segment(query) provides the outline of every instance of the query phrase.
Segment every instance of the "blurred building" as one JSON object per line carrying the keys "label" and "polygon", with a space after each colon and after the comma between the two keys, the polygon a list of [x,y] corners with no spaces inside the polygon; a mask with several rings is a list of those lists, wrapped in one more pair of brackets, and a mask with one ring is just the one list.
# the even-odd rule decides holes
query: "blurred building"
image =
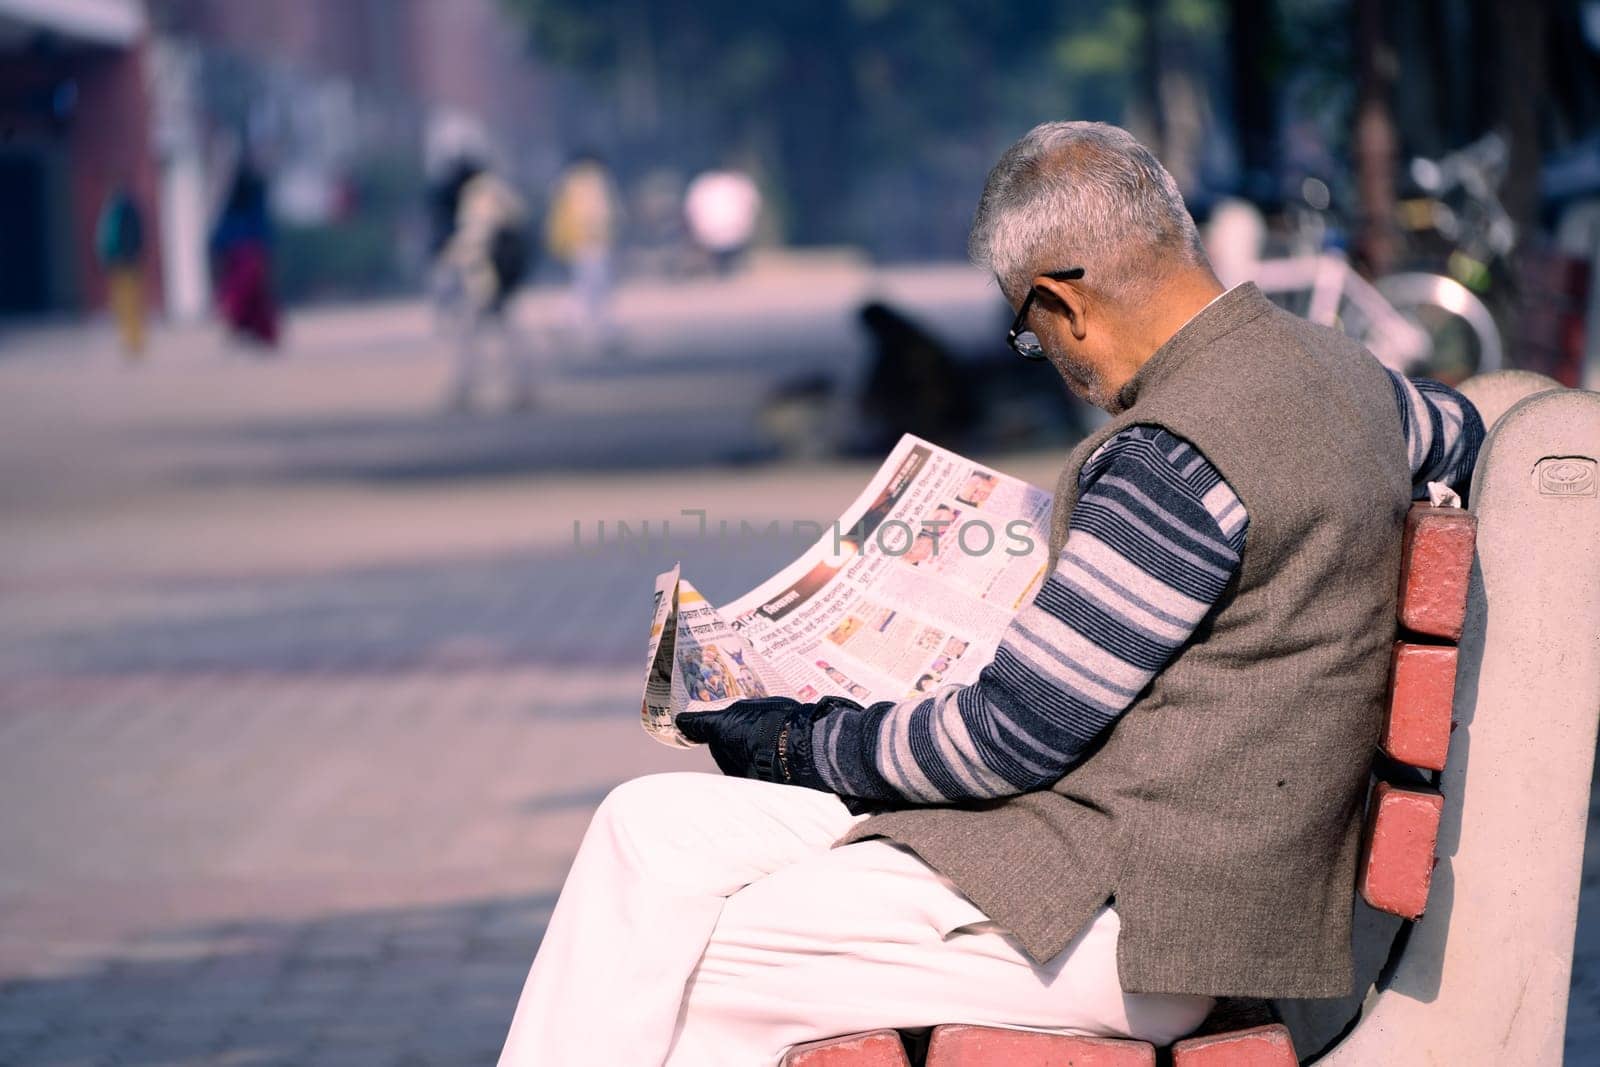
{"label": "blurred building", "polygon": [[278,236],[279,278],[289,299],[367,295],[411,287],[420,273],[424,254],[423,187],[431,170],[459,153],[471,153],[528,182],[549,177],[562,161],[548,98],[558,87],[527,60],[522,36],[507,23],[496,0],[0,0],[0,211],[0,315],[90,311],[104,303],[104,284],[93,258],[94,219],[112,186],[128,184],[146,218],[148,288],[173,318],[194,318],[208,307],[207,235],[217,205],[238,162],[248,155],[268,175]]}
{"label": "blurred building", "polygon": [[[102,304],[105,286],[94,261],[94,228],[99,211],[114,185],[129,186],[148,216],[157,191],[157,174],[150,141],[145,71],[148,23],[140,0],[0,0],[0,314],[37,314]],[[157,285],[159,252],[146,256],[147,288]]]}

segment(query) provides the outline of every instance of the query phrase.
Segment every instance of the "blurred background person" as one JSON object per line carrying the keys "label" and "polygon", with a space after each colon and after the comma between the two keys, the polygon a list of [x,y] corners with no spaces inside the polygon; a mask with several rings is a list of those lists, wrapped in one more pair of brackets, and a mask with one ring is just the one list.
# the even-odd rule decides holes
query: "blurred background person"
{"label": "blurred background person", "polygon": [[589,348],[615,348],[620,338],[609,308],[614,286],[614,247],[617,227],[618,199],[611,173],[599,155],[587,151],[577,154],[557,179],[544,225],[545,248],[553,259],[566,265],[570,272],[570,311],[576,343]]}
{"label": "blurred background person", "polygon": [[116,322],[123,353],[131,360],[139,358],[144,350],[144,292],[141,275],[144,246],[143,221],[139,208],[126,184],[119,184],[107,197],[96,225],[95,250],[107,278],[107,300]]}
{"label": "blurred background person", "polygon": [[1259,208],[1244,198],[1225,197],[1216,206],[1201,233],[1208,257],[1219,280],[1228,287],[1250,280],[1256,275],[1268,235],[1266,223]]}
{"label": "blurred background person", "polygon": [[684,209],[689,231],[696,244],[709,256],[716,274],[727,275],[732,271],[754,237],[761,206],[761,196],[755,182],[746,172],[736,169],[718,169],[701,173],[690,184],[686,193]]}
{"label": "blurred background person", "polygon": [[268,209],[266,180],[247,156],[239,163],[210,240],[218,308],[234,336],[269,348],[277,344],[279,333],[279,316],[272,283],[272,227]]}
{"label": "blurred background person", "polygon": [[852,448],[867,454],[878,454],[892,446],[904,433],[912,433],[934,441],[954,444],[975,425],[979,415],[967,370],[958,363],[948,345],[901,311],[881,301],[865,304],[859,311],[859,320],[871,339],[872,361],[859,407],[866,420]]}
{"label": "blurred background person", "polygon": [[428,232],[427,247],[430,266],[428,281],[428,292],[439,327],[447,332],[455,329],[461,309],[462,292],[461,273],[450,261],[447,251],[456,233],[463,187],[481,171],[481,166],[470,157],[460,156],[449,161],[429,186],[426,199]]}
{"label": "blurred background person", "polygon": [[462,178],[457,198],[455,227],[440,258],[454,280],[449,288],[457,294],[455,316],[458,332],[454,375],[448,396],[449,405],[462,411],[471,407],[479,383],[484,335],[497,333],[512,408],[526,408],[534,402],[534,371],[530,351],[515,323],[510,303],[528,270],[530,255],[527,203],[510,184],[476,161],[463,160],[456,171]]}

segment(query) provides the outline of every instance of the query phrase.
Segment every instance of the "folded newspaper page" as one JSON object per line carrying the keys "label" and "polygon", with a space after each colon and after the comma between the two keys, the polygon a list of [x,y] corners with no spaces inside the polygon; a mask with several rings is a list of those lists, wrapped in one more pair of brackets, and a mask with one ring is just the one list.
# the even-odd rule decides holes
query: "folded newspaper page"
{"label": "folded newspaper page", "polygon": [[803,556],[743,596],[719,608],[711,605],[675,567],[656,579],[642,711],[643,728],[659,742],[678,747],[693,747],[672,724],[676,713],[716,709],[752,696],[785,696],[808,702],[833,694],[865,704],[934,692],[943,686],[970,684],[990,661],[1009,621],[1040,587],[1046,563],[1051,493],[907,434],[840,519]]}

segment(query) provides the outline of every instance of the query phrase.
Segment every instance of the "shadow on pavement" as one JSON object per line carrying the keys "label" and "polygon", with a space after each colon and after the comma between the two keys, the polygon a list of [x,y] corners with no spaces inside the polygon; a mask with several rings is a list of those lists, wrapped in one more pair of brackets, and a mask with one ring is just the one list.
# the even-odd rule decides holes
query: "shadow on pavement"
{"label": "shadow on pavement", "polygon": [[609,417],[534,410],[474,415],[351,415],[325,418],[257,419],[216,426],[148,431],[140,436],[151,443],[178,446],[184,458],[171,470],[174,482],[199,486],[227,483],[367,480],[400,482],[471,476],[518,475],[548,471],[654,470],[769,461],[780,457],[780,449],[762,430],[756,413],[736,409],[718,418],[624,413]]}
{"label": "shadow on pavement", "polygon": [[[730,545],[687,539],[644,547],[597,547],[555,552],[514,553],[383,565],[304,575],[247,574],[150,580],[120,594],[129,598],[122,610],[95,611],[34,623],[0,645],[0,681],[10,674],[114,675],[120,672],[254,671],[258,672],[452,670],[534,665],[609,671],[638,669],[648,630],[648,595],[655,575],[680,560],[717,599],[738,594],[798,554],[801,544],[778,541]],[[583,536],[592,540],[594,520],[586,518]]]}
{"label": "shadow on pavement", "polygon": [[149,1065],[153,1067],[328,1067],[360,1064],[375,1067],[456,1066],[493,1063],[554,900],[551,896],[489,898],[438,907],[395,909],[332,915],[309,922],[248,921],[170,931],[144,938],[125,952],[87,962],[76,974],[0,983],[0,1063],[39,1067]]}

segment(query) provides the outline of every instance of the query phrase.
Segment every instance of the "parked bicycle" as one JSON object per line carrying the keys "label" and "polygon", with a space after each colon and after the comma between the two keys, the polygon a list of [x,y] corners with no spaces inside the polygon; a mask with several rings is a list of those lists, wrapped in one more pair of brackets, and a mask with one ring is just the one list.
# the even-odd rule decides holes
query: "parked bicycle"
{"label": "parked bicycle", "polygon": [[1410,176],[1421,195],[1400,202],[1399,221],[1408,234],[1412,262],[1442,268],[1442,272],[1406,271],[1380,279],[1376,286],[1404,314],[1428,332],[1432,341],[1431,370],[1444,380],[1459,381],[1476,372],[1498,369],[1504,361],[1497,309],[1505,310],[1515,303],[1515,275],[1510,258],[1517,241],[1516,226],[1498,197],[1510,154],[1504,138],[1492,133],[1439,159],[1414,158],[1409,166]]}
{"label": "parked bicycle", "polygon": [[1433,253],[1444,262],[1446,273],[1410,269],[1368,282],[1348,264],[1338,238],[1346,231],[1337,214],[1328,185],[1314,176],[1303,180],[1300,198],[1287,209],[1289,255],[1256,261],[1250,275],[1273,301],[1311,320],[1340,328],[1363,343],[1387,366],[1405,374],[1422,374],[1454,384],[1474,374],[1500,369],[1506,361],[1497,319],[1473,285],[1506,293],[1509,286],[1508,256],[1515,242],[1515,229],[1495,193],[1504,169],[1504,143],[1492,136],[1437,161],[1414,160],[1413,181],[1431,191],[1428,197],[1403,203],[1402,224],[1416,231],[1426,215],[1432,240],[1448,242],[1449,251]]}

